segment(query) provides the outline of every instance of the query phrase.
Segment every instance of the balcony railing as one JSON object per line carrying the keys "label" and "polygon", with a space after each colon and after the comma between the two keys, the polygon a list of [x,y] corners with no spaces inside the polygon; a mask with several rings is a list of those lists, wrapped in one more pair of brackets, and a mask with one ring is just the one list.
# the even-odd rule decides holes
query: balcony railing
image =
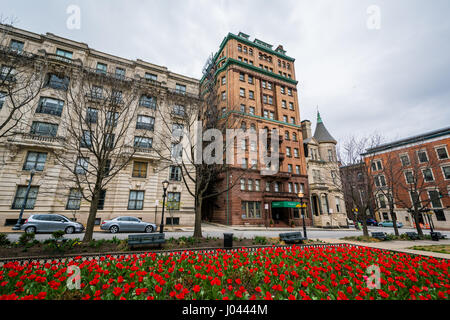
{"label": "balcony railing", "polygon": [[97,75],[103,77],[105,77],[112,80],[117,80],[126,82],[130,82],[134,79],[125,76],[121,74],[118,74],[105,71],[104,70],[91,68],[85,67],[84,70],[88,73],[93,75]]}
{"label": "balcony railing", "polygon": [[186,97],[193,99],[200,99],[200,96],[195,94],[187,93],[186,91],[177,89],[168,88],[168,92],[171,94],[173,94]]}
{"label": "balcony railing", "polygon": [[0,51],[7,54],[13,55],[19,57],[23,57],[28,58],[28,59],[37,57],[36,55],[25,51],[12,48],[8,46],[0,46]]}
{"label": "balcony railing", "polygon": [[22,143],[30,142],[42,144],[56,144],[62,146],[62,144],[67,140],[63,137],[57,136],[42,135],[29,133],[17,133],[8,138],[9,143],[10,142],[17,143],[24,142]]}
{"label": "balcony railing", "polygon": [[72,66],[76,66],[81,67],[82,65],[82,64],[81,60],[77,59],[76,60],[63,56],[56,54],[52,54],[46,53],[46,55],[47,59],[51,62],[61,63]]}

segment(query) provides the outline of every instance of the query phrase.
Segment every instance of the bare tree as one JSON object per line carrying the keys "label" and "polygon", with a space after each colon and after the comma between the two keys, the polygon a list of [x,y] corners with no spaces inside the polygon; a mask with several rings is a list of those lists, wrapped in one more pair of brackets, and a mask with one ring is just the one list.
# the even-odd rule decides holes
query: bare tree
{"label": "bare tree", "polygon": [[[66,137],[64,149],[54,151],[55,158],[60,165],[65,168],[68,174],[65,178],[65,182],[73,187],[79,198],[85,199],[90,205],[86,231],[83,241],[91,241],[99,203],[102,192],[118,173],[129,164],[135,153],[132,130],[135,128],[138,96],[142,89],[139,81],[121,76],[105,73],[80,67],[81,68],[72,68],[70,72],[59,74],[60,84],[59,93],[66,104],[62,116],[61,125]],[[145,139],[144,135],[138,139]],[[141,129],[152,129],[148,127]]]}
{"label": "bare tree", "polygon": [[369,236],[367,225],[368,211],[372,216],[377,208],[377,202],[375,198],[375,186],[372,174],[372,168],[366,164],[367,158],[365,160],[363,155],[367,149],[374,148],[380,144],[381,138],[379,135],[375,134],[371,136],[361,138],[351,137],[340,146],[338,153],[339,160],[342,165],[340,178],[341,180],[339,184],[343,187],[346,203],[350,203],[351,207],[346,210],[351,210],[358,209],[356,213],[363,226],[363,232],[365,236]]}
{"label": "bare tree", "polygon": [[22,131],[26,129],[27,123],[24,115],[33,108],[32,102],[39,94],[43,86],[46,76],[47,62],[44,56],[23,51],[23,44],[19,41],[12,41],[11,37],[14,28],[11,24],[15,23],[15,19],[6,19],[0,17],[0,120],[0,138],[14,135],[18,130]]}
{"label": "bare tree", "polygon": [[[202,93],[200,98],[190,97],[186,94],[168,96],[168,102],[174,107],[169,117],[161,111],[160,117],[163,121],[163,127],[158,132],[158,145],[154,147],[160,158],[167,165],[162,167],[175,166],[179,169],[181,178],[188,192],[195,199],[195,214],[194,237],[202,238],[202,214],[205,201],[226,192],[235,186],[239,179],[235,179],[229,186],[220,187],[215,183],[227,173],[229,167],[223,159],[227,149],[227,144],[225,140],[220,150],[209,150],[213,157],[218,157],[219,161],[210,161],[203,159],[203,150],[207,150],[209,142],[225,138],[227,128],[231,128],[239,121],[239,117],[229,117],[219,109],[219,100],[215,82],[216,66],[211,57],[204,70],[204,82],[200,89]],[[212,128],[217,135],[207,137],[203,134]]]}
{"label": "bare tree", "polygon": [[[387,152],[380,154],[378,154],[370,149],[368,149],[367,153],[363,155],[367,158],[367,166],[370,167],[370,171],[373,175],[374,183],[375,200],[378,204],[379,209],[388,207],[391,218],[392,218],[394,231],[396,236],[399,236],[399,233],[397,223],[397,217],[395,209],[398,204],[399,195],[401,191],[403,172],[399,157],[394,152]],[[387,201],[387,206],[384,200],[385,198]]]}

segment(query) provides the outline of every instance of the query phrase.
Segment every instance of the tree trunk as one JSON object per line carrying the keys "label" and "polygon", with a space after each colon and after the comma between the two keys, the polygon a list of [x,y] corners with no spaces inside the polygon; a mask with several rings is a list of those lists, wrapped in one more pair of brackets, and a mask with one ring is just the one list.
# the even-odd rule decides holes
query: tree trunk
{"label": "tree trunk", "polygon": [[413,215],[414,220],[416,225],[416,227],[419,237],[423,237],[423,232],[420,226],[419,219],[418,220],[419,212],[415,211]]}
{"label": "tree trunk", "polygon": [[367,217],[366,210],[362,210],[361,213],[362,219],[363,231],[363,235],[367,237],[369,236],[369,234],[367,226]]}
{"label": "tree trunk", "polygon": [[201,227],[202,219],[202,205],[203,199],[199,196],[197,196],[197,198],[195,202],[195,217],[194,234],[194,238],[200,239],[203,238],[202,233]]}
{"label": "tree trunk", "polygon": [[94,225],[95,225],[96,215],[98,210],[98,206],[100,194],[100,190],[99,186],[101,185],[96,185],[94,189],[93,196],[90,207],[88,220],[87,223],[85,234],[83,240],[84,243],[87,243],[91,241],[93,237]]}
{"label": "tree trunk", "polygon": [[393,225],[395,236],[399,236],[399,233],[397,225],[397,219],[396,214],[393,209],[392,207],[390,210],[391,218],[392,216]]}

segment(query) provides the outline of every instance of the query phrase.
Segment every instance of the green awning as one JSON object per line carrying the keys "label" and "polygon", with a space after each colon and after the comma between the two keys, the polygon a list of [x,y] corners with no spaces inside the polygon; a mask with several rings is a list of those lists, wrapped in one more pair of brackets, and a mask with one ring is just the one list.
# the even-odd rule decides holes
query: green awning
{"label": "green awning", "polygon": [[301,208],[302,204],[299,202],[294,202],[284,201],[282,202],[272,202],[272,208]]}

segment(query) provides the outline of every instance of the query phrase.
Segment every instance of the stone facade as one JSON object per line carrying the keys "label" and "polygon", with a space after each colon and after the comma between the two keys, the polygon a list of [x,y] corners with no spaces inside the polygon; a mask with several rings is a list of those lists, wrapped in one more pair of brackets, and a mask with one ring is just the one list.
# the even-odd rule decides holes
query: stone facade
{"label": "stone facade", "polygon": [[[69,68],[75,65],[87,72],[97,72],[99,77],[121,77],[125,84],[130,78],[138,85],[143,94],[152,93],[161,112],[152,111],[136,102],[133,108],[140,108],[138,114],[149,115],[151,112],[155,120],[153,131],[148,132],[149,138],[153,138],[153,145],[157,145],[158,130],[163,130],[162,117],[172,118],[175,103],[179,105],[192,103],[199,96],[199,81],[170,71],[166,68],[140,60],[133,61],[94,50],[85,44],[62,38],[52,34],[41,35],[14,28],[8,31],[3,39],[2,49],[7,54],[13,43],[22,43],[21,53],[34,54],[43,59],[51,66],[55,64],[63,68]],[[63,116],[35,113],[40,97],[59,97],[55,89],[47,87],[29,103],[22,119],[26,129],[17,128],[11,136],[0,139],[0,225],[15,224],[20,210],[13,205],[18,200],[19,188],[28,184],[30,173],[25,164],[31,153],[47,154],[42,171],[37,171],[31,184],[38,190],[31,209],[26,209],[24,215],[25,220],[30,214],[49,213],[59,213],[85,224],[89,211],[89,202],[82,200],[78,210],[67,210],[70,190],[65,182],[65,178],[68,173],[55,159],[53,152],[57,149],[64,150],[68,132],[61,125],[55,138],[46,138],[30,133],[29,128],[32,122],[36,120],[60,124]],[[118,216],[136,216],[148,222],[160,223],[163,191],[162,182],[170,179],[169,164],[162,161],[150,148],[137,150],[133,159],[106,187],[104,196],[101,201],[103,208],[97,212],[98,222]],[[180,195],[179,210],[166,211],[166,217],[174,219],[164,221],[167,226],[172,222],[184,226],[192,226],[194,221],[194,201],[182,181],[171,181],[168,192]],[[131,190],[144,191],[143,210],[128,210]],[[132,173],[135,160],[146,164],[146,174],[141,178],[132,177]],[[0,110],[0,121],[8,115],[8,97]],[[127,138],[132,141],[139,131],[134,124],[127,132]],[[99,71],[99,66],[105,66],[104,70]]]}
{"label": "stone facade", "polygon": [[307,150],[307,157],[306,157],[311,201],[312,213],[314,226],[326,228],[343,227],[347,227],[347,215],[343,192],[340,185],[339,170],[339,164],[336,157],[336,141],[329,133],[325,127],[319,113],[316,130],[312,136],[311,123],[308,119],[302,122],[302,128],[305,150]]}

